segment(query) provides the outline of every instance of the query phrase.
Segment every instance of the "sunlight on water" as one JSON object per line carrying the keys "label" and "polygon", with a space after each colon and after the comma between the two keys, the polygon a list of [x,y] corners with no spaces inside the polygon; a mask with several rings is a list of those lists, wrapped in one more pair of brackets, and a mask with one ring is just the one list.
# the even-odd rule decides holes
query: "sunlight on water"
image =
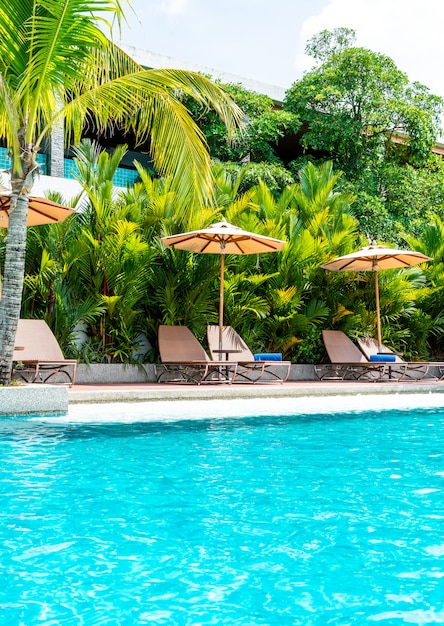
{"label": "sunlight on water", "polygon": [[0,422],[0,624],[23,626],[129,626],[147,624],[174,626],[248,626],[400,624],[444,623],[444,411],[440,394],[417,395],[381,396],[133,403],[117,405],[73,405],[65,417],[5,419]]}

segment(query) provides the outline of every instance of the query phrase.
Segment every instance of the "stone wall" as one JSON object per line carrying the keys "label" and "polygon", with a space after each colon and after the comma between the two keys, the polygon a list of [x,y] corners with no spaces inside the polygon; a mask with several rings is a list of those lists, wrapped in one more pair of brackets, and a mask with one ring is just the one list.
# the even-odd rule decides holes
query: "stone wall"
{"label": "stone wall", "polygon": [[[156,378],[154,365],[148,364],[141,366],[136,366],[117,364],[79,364],[77,368],[76,384],[132,384],[152,382],[156,382]],[[312,365],[293,364],[288,381],[307,380],[318,380],[315,373]]]}

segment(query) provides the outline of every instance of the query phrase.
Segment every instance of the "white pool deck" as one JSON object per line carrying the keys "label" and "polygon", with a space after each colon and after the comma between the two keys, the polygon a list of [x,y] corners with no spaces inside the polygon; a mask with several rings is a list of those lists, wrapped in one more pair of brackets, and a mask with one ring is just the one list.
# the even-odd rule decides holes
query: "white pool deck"
{"label": "white pool deck", "polygon": [[195,385],[159,384],[153,383],[136,384],[76,385],[69,389],[69,409],[65,416],[60,416],[57,421],[87,423],[173,421],[224,418],[238,418],[254,416],[294,416],[372,411],[444,408],[444,382],[371,383],[347,382],[311,382],[288,382],[283,384]]}
{"label": "white pool deck", "polygon": [[187,385],[179,384],[139,383],[77,384],[70,388],[64,385],[30,385],[22,387],[15,386],[0,388],[0,416],[47,414],[89,416],[87,420],[92,421],[100,414],[100,421],[106,421],[108,415],[112,415],[112,421],[139,418],[156,419],[161,415],[167,418],[175,415],[189,419],[216,416],[263,415],[337,412],[379,409],[426,407],[444,407],[444,381],[386,382],[381,383],[330,381],[291,381],[283,384]]}
{"label": "white pool deck", "polygon": [[[258,398],[286,398],[348,396],[426,394],[444,394],[444,381],[424,381],[399,383],[395,382],[382,382],[384,383],[341,381],[334,382],[300,381],[283,383],[222,385],[192,385],[149,383],[125,384],[85,384],[72,386],[68,391],[69,404],[122,402],[196,400],[246,399]],[[444,396],[441,397],[444,404]]]}

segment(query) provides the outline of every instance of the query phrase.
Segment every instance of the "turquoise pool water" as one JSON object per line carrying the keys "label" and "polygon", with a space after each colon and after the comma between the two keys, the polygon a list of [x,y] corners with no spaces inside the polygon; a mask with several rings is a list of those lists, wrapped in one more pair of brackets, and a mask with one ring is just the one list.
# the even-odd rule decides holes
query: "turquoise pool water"
{"label": "turquoise pool water", "polygon": [[144,422],[139,408],[129,405],[130,423],[81,423],[97,416],[86,409],[77,409],[75,419],[3,419],[0,423],[0,625],[128,626],[137,624],[253,626],[380,624],[444,624],[444,409],[304,414],[198,420]]}

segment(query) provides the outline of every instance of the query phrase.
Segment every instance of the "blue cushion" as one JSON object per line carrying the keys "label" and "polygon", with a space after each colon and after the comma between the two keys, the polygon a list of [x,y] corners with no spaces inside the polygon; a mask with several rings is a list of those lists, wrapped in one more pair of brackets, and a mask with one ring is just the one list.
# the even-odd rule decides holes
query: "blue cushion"
{"label": "blue cushion", "polygon": [[280,353],[264,353],[262,354],[254,354],[254,360],[257,361],[282,361],[282,354]]}
{"label": "blue cushion", "polygon": [[396,358],[396,355],[392,355],[386,354],[388,355],[378,354],[374,354],[370,355],[370,362],[395,362]]}

